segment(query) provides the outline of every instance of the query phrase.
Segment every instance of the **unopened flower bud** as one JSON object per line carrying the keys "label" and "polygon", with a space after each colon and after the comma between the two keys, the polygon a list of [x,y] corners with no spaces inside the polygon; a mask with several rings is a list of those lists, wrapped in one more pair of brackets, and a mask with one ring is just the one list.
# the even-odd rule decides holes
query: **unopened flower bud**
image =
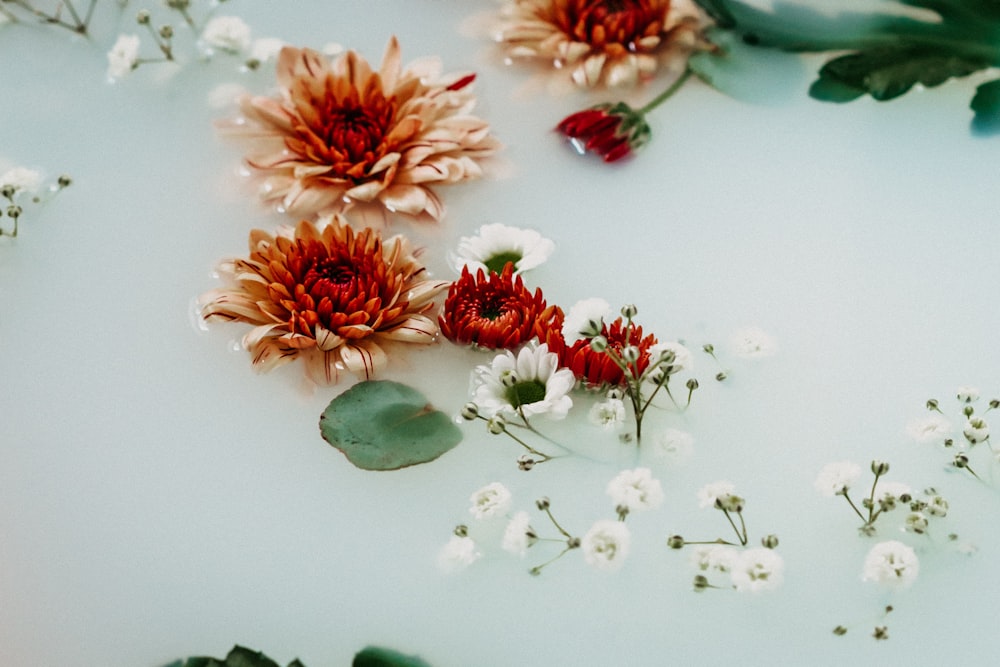
{"label": "unopened flower bud", "polygon": [[59,188],[64,188],[70,186],[72,183],[72,178],[69,176],[64,174],[59,176],[57,180],[57,184]]}
{"label": "unopened flower bud", "polygon": [[550,501],[548,497],[543,496],[536,501],[536,506],[539,510],[544,511],[549,509],[550,505]]}
{"label": "unopened flower bud", "polygon": [[572,537],[567,540],[567,549],[573,549],[581,547],[581,542],[580,538],[576,537]]}
{"label": "unopened flower bud", "polygon": [[145,25],[149,24],[150,20],[150,15],[149,11],[145,10],[140,10],[136,16],[136,20],[139,25]]}
{"label": "unopened flower bud", "polygon": [[927,409],[933,411],[939,411],[939,404],[937,400],[932,398],[932,399],[927,400],[926,405]]}
{"label": "unopened flower bud", "polygon": [[714,354],[714,345],[710,344],[704,344],[702,349],[707,353],[710,354]]}
{"label": "unopened flower bud", "polygon": [[693,391],[699,387],[698,379],[693,378],[689,378],[686,383],[686,387],[691,391]]}
{"label": "unopened flower bud", "polygon": [[777,547],[779,543],[778,537],[774,534],[770,534],[762,538],[761,542],[764,547],[769,549],[773,549]]}
{"label": "unopened flower bud", "polygon": [[8,216],[14,219],[18,219],[23,212],[21,207],[17,205],[12,205],[7,208],[6,212]]}
{"label": "unopened flower bud", "polygon": [[608,341],[603,335],[597,335],[592,337],[590,341],[590,346],[592,350],[599,353],[603,352],[607,349],[608,345]]}
{"label": "unopened flower bud", "polygon": [[460,524],[455,527],[453,531],[454,535],[458,536],[463,538],[468,536],[468,528],[465,524]]}
{"label": "unopened flower bud", "polygon": [[695,575],[693,582],[693,587],[696,592],[702,592],[706,589],[710,587],[708,580],[704,575]]}
{"label": "unopened flower bud", "polygon": [[966,417],[970,417],[974,412],[974,408],[970,405],[966,405],[963,409],[963,413]]}
{"label": "unopened flower bud", "polygon": [[487,427],[489,433],[497,435],[506,431],[505,422],[501,416],[498,415],[488,420]]}
{"label": "unopened flower bud", "polygon": [[517,460],[518,467],[522,471],[529,471],[535,466],[536,462],[532,456],[528,454],[525,454],[520,456]]}
{"label": "unopened flower bud", "polygon": [[461,413],[461,417],[466,420],[473,420],[477,418],[479,414],[478,406],[474,402],[470,402],[465,404],[462,408]]}
{"label": "unopened flower bud", "polygon": [[251,71],[255,71],[260,67],[261,63],[260,59],[254,58],[249,58],[244,64],[247,69]]}
{"label": "unopened flower bud", "polygon": [[877,476],[881,476],[886,474],[889,470],[889,463],[884,461],[876,460],[871,461],[871,469],[873,473]]}
{"label": "unopened flower bud", "polygon": [[721,371],[716,374],[715,379],[720,382],[724,381],[728,376],[726,372],[722,371]]}
{"label": "unopened flower bud", "polygon": [[620,521],[624,521],[630,511],[628,506],[623,504],[619,504],[621,505],[616,506],[616,512]]}
{"label": "unopened flower bud", "polygon": [[624,392],[621,388],[617,387],[613,387],[606,392],[606,398],[610,400],[623,400],[625,396]]}
{"label": "unopened flower bud", "polygon": [[874,628],[872,636],[877,640],[885,640],[889,638],[888,630],[887,626],[878,626]]}
{"label": "unopened flower bud", "polygon": [[956,467],[960,468],[964,468],[968,467],[969,459],[965,454],[959,454],[954,457],[953,464]]}
{"label": "unopened flower bud", "polygon": [[625,304],[621,309],[621,315],[626,319],[630,319],[634,318],[637,314],[637,307],[633,304]]}
{"label": "unopened flower bud", "polygon": [[848,632],[847,628],[841,625],[837,625],[833,630],[833,633],[838,636],[843,636]]}
{"label": "unopened flower bud", "polygon": [[503,371],[500,377],[501,383],[504,387],[510,388],[517,384],[518,380],[517,376],[513,371],[507,370],[508,371]]}
{"label": "unopened flower bud", "polygon": [[1000,408],[1000,399],[991,399],[989,402],[989,406],[991,409],[995,409]]}
{"label": "unopened flower bud", "polygon": [[600,335],[603,324],[601,320],[588,320],[588,322],[583,326],[579,332],[584,338],[592,338]]}
{"label": "unopened flower bud", "polygon": [[640,353],[639,348],[633,345],[629,345],[624,347],[622,351],[622,356],[623,360],[627,363],[635,363],[639,359]]}
{"label": "unopened flower bud", "polygon": [[174,33],[172,26],[168,25],[164,25],[159,28],[159,36],[165,40],[169,40],[173,37]]}
{"label": "unopened flower bud", "polygon": [[668,537],[667,544],[669,548],[677,550],[683,548],[685,545],[685,541],[683,537],[679,535],[673,535]]}
{"label": "unopened flower bud", "polygon": [[8,184],[4,184],[0,190],[0,195],[9,200],[12,199],[17,189],[14,185]]}

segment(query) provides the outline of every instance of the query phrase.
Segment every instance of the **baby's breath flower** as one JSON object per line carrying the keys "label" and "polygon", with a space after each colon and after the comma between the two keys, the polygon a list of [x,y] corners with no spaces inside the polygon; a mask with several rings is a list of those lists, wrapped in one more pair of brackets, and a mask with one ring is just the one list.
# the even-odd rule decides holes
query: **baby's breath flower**
{"label": "baby's breath flower", "polygon": [[610,571],[619,569],[622,565],[630,550],[631,534],[624,522],[609,520],[598,520],[583,537],[581,543],[584,558],[587,563],[599,569]]}
{"label": "baby's breath flower", "polygon": [[919,561],[913,549],[899,541],[891,540],[876,544],[869,552],[864,562],[862,580],[881,584],[894,589],[901,589],[910,586],[916,578],[919,570]]}
{"label": "baby's breath flower", "polygon": [[817,491],[822,495],[830,497],[846,493],[852,484],[860,478],[862,470],[857,464],[847,461],[826,464],[821,470],[814,484]]}
{"label": "baby's breath flower", "polygon": [[699,506],[703,508],[713,507],[717,507],[726,503],[729,498],[735,497],[735,485],[727,481],[718,481],[703,486],[697,493],[699,501]]}
{"label": "baby's breath flower", "polygon": [[961,386],[956,391],[956,398],[960,403],[969,404],[978,400],[980,396],[978,388],[967,386]]}
{"label": "baby's breath flower", "polygon": [[688,348],[678,342],[674,341],[672,342],[662,342],[653,344],[649,350],[651,363],[655,363],[659,359],[663,359],[664,369],[669,374],[674,374],[683,371],[691,371],[693,368],[693,356]]}
{"label": "baby's breath flower", "polygon": [[577,341],[586,338],[591,338],[601,333],[602,322],[611,317],[611,308],[608,302],[599,298],[590,298],[579,301],[570,308],[563,321],[562,334],[568,347]]}
{"label": "baby's breath flower", "polygon": [[658,456],[665,458],[674,463],[680,463],[692,456],[694,439],[690,433],[672,428],[667,428],[653,435],[652,442],[653,451]]}
{"label": "baby's breath flower", "polygon": [[439,567],[445,571],[451,572],[466,568],[482,556],[476,544],[472,538],[453,535],[439,553],[438,560]]}
{"label": "baby's breath flower", "polygon": [[781,556],[772,549],[761,547],[746,550],[739,554],[732,566],[730,573],[731,582],[738,592],[759,592],[776,588],[783,582],[784,561]]}
{"label": "baby's breath flower", "polygon": [[693,564],[701,571],[710,571],[729,572],[738,559],[738,551],[733,547],[717,544],[699,545],[693,550],[691,558]]}
{"label": "baby's breath flower", "polygon": [[928,527],[928,518],[921,512],[912,512],[905,518],[905,530],[908,532],[912,532],[918,534],[924,534]]}
{"label": "baby's breath flower", "polygon": [[973,417],[968,420],[963,430],[963,434],[968,442],[973,445],[984,441],[989,438],[990,432],[988,423],[984,419],[977,417]]}
{"label": "baby's breath flower", "polygon": [[624,402],[620,399],[614,399],[610,398],[603,401],[598,402],[593,405],[588,415],[591,422],[600,426],[607,430],[613,429],[622,425],[626,418],[626,410]]}
{"label": "baby's breath flower", "polygon": [[938,517],[944,517],[947,515],[949,508],[949,504],[947,500],[939,495],[935,495],[928,501],[926,510],[930,515]]}
{"label": "baby's breath flower", "polygon": [[503,514],[511,507],[511,493],[504,485],[498,482],[494,482],[478,490],[470,496],[471,507],[469,511],[477,519],[484,519]]}
{"label": "baby's breath flower", "polygon": [[631,511],[653,509],[661,505],[664,499],[664,495],[661,484],[658,480],[654,479],[649,468],[638,468],[631,470],[624,470],[608,483],[605,491],[611,498],[616,507],[622,506]]}
{"label": "baby's breath flower", "polygon": [[234,16],[219,16],[211,19],[206,25],[201,35],[201,39],[207,47],[220,49],[232,53],[240,53],[244,51],[250,46],[251,36],[251,29],[241,18]]}
{"label": "baby's breath flower", "polygon": [[523,557],[528,549],[538,540],[537,536],[530,525],[530,518],[528,513],[524,511],[518,511],[509,522],[504,533],[501,546],[506,551]]}
{"label": "baby's breath flower", "polygon": [[734,354],[742,358],[753,359],[771,356],[775,353],[777,346],[774,339],[760,328],[748,327],[735,332],[731,339],[731,346]]}
{"label": "baby's breath flower", "polygon": [[136,34],[127,35],[121,33],[107,54],[108,65],[107,74],[110,79],[117,79],[123,77],[137,67],[140,42],[139,38]]}
{"label": "baby's breath flower", "polygon": [[259,63],[264,63],[276,59],[281,50],[286,44],[283,40],[276,38],[258,38],[252,42],[250,49],[249,57]]}
{"label": "baby's breath flower", "polygon": [[34,194],[41,188],[43,180],[42,174],[35,170],[20,166],[9,169],[0,176],[0,186],[12,186],[15,194],[22,193]]}
{"label": "baby's breath flower", "polygon": [[907,425],[907,433],[916,440],[923,443],[930,442],[942,441],[950,435],[953,428],[951,422],[941,414],[936,412],[932,412],[924,417],[913,420]]}

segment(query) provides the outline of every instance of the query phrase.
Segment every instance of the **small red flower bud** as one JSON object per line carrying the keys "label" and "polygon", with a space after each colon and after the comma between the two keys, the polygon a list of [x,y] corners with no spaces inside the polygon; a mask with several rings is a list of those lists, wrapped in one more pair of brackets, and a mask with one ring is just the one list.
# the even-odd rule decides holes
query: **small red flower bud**
{"label": "small red flower bud", "polygon": [[558,124],[557,130],[568,138],[573,145],[581,152],[591,152],[601,156],[605,162],[614,162],[627,156],[647,142],[651,135],[651,131],[642,113],[621,102],[614,105],[604,104],[571,114]]}

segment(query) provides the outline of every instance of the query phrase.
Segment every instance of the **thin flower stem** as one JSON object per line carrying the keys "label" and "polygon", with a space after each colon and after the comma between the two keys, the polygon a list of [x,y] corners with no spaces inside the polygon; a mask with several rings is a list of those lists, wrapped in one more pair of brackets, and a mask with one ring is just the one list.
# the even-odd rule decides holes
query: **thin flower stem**
{"label": "thin flower stem", "polygon": [[[711,545],[715,544],[719,545],[736,546],[741,546],[741,545],[726,540],[721,538],[716,538],[718,539],[707,541],[688,541],[686,540],[682,543],[685,545]],[[742,545],[745,546],[745,543]]]}
{"label": "thin flower stem", "polygon": [[740,520],[740,524],[742,533],[741,543],[745,546],[748,542],[748,537],[746,525],[741,511],[738,511],[737,514]]}
{"label": "thin flower stem", "polygon": [[539,565],[532,567],[529,571],[532,575],[536,575],[540,574],[542,569],[556,561],[562,557],[568,552],[575,547],[567,546],[566,548],[554,557],[547,561]]}
{"label": "thin flower stem", "polygon": [[[747,542],[746,535],[746,529],[744,524],[742,533],[733,520],[728,510],[723,509],[724,514],[736,534],[741,545],[745,546]],[[740,520],[742,525],[743,521],[740,511],[736,514],[740,515]]]}
{"label": "thin flower stem", "polygon": [[513,424],[513,425],[524,428],[541,438],[567,452],[571,451],[564,446],[535,428],[530,422],[524,412],[522,405],[517,405],[516,408],[523,423],[521,424]]}
{"label": "thin flower stem", "polygon": [[869,496],[868,516],[867,525],[872,525],[874,518],[874,500],[877,484],[880,477],[880,473],[876,472]]}
{"label": "thin flower stem", "polygon": [[545,506],[544,511],[550,520],[560,533],[564,535],[568,539],[572,540],[573,538],[556,520],[552,514],[550,508],[546,507]]}
{"label": "thin flower stem", "polygon": [[850,498],[846,490],[840,495],[843,495],[851,507],[862,521],[867,525],[867,522],[864,516],[860,511],[855,504]]}
{"label": "thin flower stem", "polygon": [[644,106],[638,110],[639,114],[643,115],[654,109],[668,99],[681,88],[686,81],[693,73],[690,68],[686,68],[678,78],[663,92],[654,98]]}
{"label": "thin flower stem", "polygon": [[[79,34],[87,35],[87,25],[80,20],[71,4],[68,0],[59,4],[58,8],[54,13],[50,14],[36,8],[24,0],[3,0],[20,7],[26,11],[34,15],[44,22],[50,24],[60,26]],[[75,23],[67,22],[60,17],[62,6],[66,6],[75,20]]]}

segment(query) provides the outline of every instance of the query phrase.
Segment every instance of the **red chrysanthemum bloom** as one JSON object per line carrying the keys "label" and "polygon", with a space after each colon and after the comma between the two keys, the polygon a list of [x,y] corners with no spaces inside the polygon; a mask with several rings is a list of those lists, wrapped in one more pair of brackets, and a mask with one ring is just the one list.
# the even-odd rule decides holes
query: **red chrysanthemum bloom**
{"label": "red chrysanthemum bloom", "polygon": [[542,339],[553,321],[562,318],[562,311],[556,306],[547,306],[540,289],[536,288],[534,293],[524,286],[521,276],[513,276],[513,263],[508,263],[500,274],[488,273],[479,268],[474,275],[465,267],[459,279],[450,287],[439,322],[442,334],[452,342],[470,344],[490,349],[513,349],[535,337]]}
{"label": "red chrysanthemum bloom", "polygon": [[572,114],[561,121],[556,129],[566,136],[579,152],[592,152],[601,156],[605,162],[613,162],[629,155],[647,142],[651,135],[651,131],[641,111],[634,110],[625,103],[603,104]]}
{"label": "red chrysanthemum bloom", "polygon": [[[557,354],[560,360],[560,366],[570,369],[578,380],[590,387],[617,386],[624,387],[628,384],[621,368],[604,352],[595,352],[590,345],[590,339],[577,340],[571,345],[567,345],[561,331],[561,322],[555,323],[547,331],[544,342],[548,343],[549,350]],[[620,356],[627,343],[638,348],[639,354],[637,361],[631,365],[635,377],[641,377],[650,364],[650,348],[658,342],[653,334],[643,336],[642,327],[631,323],[626,326],[621,316],[609,325],[603,324],[601,333],[608,341],[608,350],[612,350]]]}
{"label": "red chrysanthemum bloom", "polygon": [[674,35],[683,32],[680,27],[696,28],[700,21],[700,11],[688,0],[546,0],[509,0],[504,8],[498,39],[507,46],[510,56],[546,61],[569,73],[574,83],[585,88],[604,83],[611,86],[630,85],[652,77],[660,63],[668,54]]}
{"label": "red chrysanthemum bloom", "polygon": [[241,101],[242,117],[220,125],[225,131],[248,138],[252,147],[246,163],[264,177],[263,196],[296,216],[337,213],[353,209],[353,219],[384,217],[387,210],[432,221],[441,218],[443,207],[429,185],[454,183],[482,176],[478,160],[493,153],[500,145],[489,133],[488,123],[470,114],[476,102],[470,88],[474,74],[442,76],[437,61],[428,58],[402,67],[398,41],[393,36],[378,70],[352,50],[331,62],[317,51],[283,47],[277,62],[278,97],[246,96]]}
{"label": "red chrysanthemum bloom", "polygon": [[205,293],[200,301],[205,320],[242,321],[256,326],[242,340],[257,370],[266,371],[298,358],[305,360],[307,375],[320,384],[335,384],[342,369],[368,379],[388,362],[382,343],[389,341],[431,343],[439,332],[434,321],[424,313],[433,308],[433,298],[447,288],[448,282],[426,280],[406,238],[397,235],[385,240],[372,228],[356,232],[338,217],[323,228],[304,220],[294,228],[282,227],[275,236],[256,229],[249,234],[250,258],[225,262],[219,269],[232,285]]}

